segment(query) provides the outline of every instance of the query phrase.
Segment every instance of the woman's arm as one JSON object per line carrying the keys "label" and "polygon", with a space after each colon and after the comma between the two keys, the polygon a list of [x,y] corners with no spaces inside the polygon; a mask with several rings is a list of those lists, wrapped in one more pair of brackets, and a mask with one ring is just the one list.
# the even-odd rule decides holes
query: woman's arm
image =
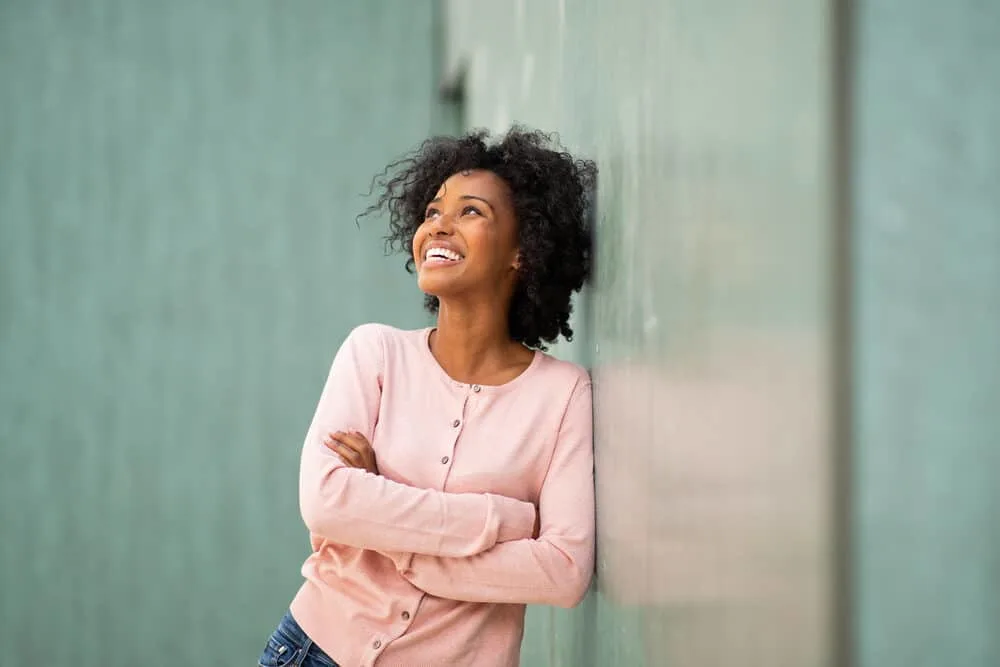
{"label": "woman's arm", "polygon": [[536,510],[531,503],[493,494],[461,494],[414,488],[350,466],[323,444],[323,437],[336,430],[355,429],[371,441],[379,409],[384,361],[379,325],[364,325],[351,332],[334,359],[315,414],[304,442],[300,471],[300,508],[305,523],[312,534],[346,545],[369,549],[448,557],[472,556],[503,542],[532,536]]}
{"label": "woman's arm", "polygon": [[540,536],[536,539],[522,539],[497,545],[477,555],[463,558],[439,557],[417,554],[389,554],[404,577],[418,588],[437,597],[475,602],[538,604],[572,607],[584,597],[589,586],[594,566],[594,538],[595,528],[592,400],[590,382],[582,379],[571,398],[539,498]]}

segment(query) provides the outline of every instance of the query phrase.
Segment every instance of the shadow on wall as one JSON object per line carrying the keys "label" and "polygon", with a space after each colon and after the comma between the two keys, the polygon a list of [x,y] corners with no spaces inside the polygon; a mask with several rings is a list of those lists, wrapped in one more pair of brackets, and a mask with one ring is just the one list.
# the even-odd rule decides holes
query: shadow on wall
{"label": "shadow on wall", "polygon": [[[630,164],[617,161],[603,164],[597,272],[590,309],[594,331],[595,427],[598,513],[598,590],[616,610],[637,610],[646,666],[727,667],[737,664],[801,667],[827,664],[831,651],[828,576],[832,570],[830,500],[828,332],[823,329],[823,305],[801,300],[802,291],[787,276],[799,272],[800,257],[781,263],[767,260],[783,246],[801,251],[816,241],[792,227],[795,205],[806,211],[815,204],[793,202],[776,214],[774,204],[731,193],[726,200],[716,193],[731,177],[710,163],[692,179],[698,224],[683,225],[691,215],[680,196],[665,204],[662,190],[634,193],[626,188],[635,171],[663,172],[666,149]],[[668,231],[649,224],[621,226],[618,221],[668,218],[677,221]],[[753,188],[737,165],[733,188]],[[800,281],[813,286],[824,279],[815,270]]]}

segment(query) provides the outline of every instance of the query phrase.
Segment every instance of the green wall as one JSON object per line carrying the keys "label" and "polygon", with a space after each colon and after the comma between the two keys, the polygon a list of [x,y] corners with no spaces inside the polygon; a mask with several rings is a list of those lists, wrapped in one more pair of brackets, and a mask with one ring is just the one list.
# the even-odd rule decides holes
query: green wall
{"label": "green wall", "polygon": [[398,259],[383,259],[379,224],[355,225],[370,178],[387,160],[425,137],[436,122],[431,0],[372,3],[255,0],[233,4],[192,0],[157,2],[31,0],[0,2],[0,538],[0,663],[124,667],[252,664],[297,587],[299,567],[309,548],[297,511],[297,462],[300,445],[333,353],[351,325],[374,319],[406,326],[422,324],[421,299]]}
{"label": "green wall", "polygon": [[870,0],[859,4],[857,19],[854,174],[856,316],[855,397],[857,633],[860,665],[869,667],[994,667],[1000,664],[1000,390],[1000,4],[995,2]]}
{"label": "green wall", "polygon": [[[592,366],[597,396],[598,581],[577,610],[529,609],[524,666],[992,667],[999,663],[1000,517],[1000,419],[1000,175],[999,12],[996,3],[796,0],[573,0],[327,2],[322,0],[152,3],[0,0],[0,652],[0,662],[90,666],[250,664],[299,582],[298,567],[309,548],[295,506],[298,449],[332,353],[350,326],[373,319],[411,327],[426,322],[418,293],[397,258],[382,258],[379,223],[353,224],[374,171],[428,134],[464,125],[504,129],[514,120],[559,132],[565,144],[599,162],[596,282],[578,303],[577,338],[554,352]],[[440,84],[464,91],[462,108],[441,105]]]}
{"label": "green wall", "polygon": [[834,568],[833,557],[834,325],[832,46],[829,2],[794,0],[751,3],[717,0],[582,0],[446,2],[446,76],[465,82],[467,123],[500,130],[514,120],[558,132],[569,147],[599,162],[596,282],[577,321],[581,339],[557,352],[592,365],[596,384],[598,519],[598,582],[584,606],[568,612],[544,607],[530,610],[523,664],[537,667],[586,665],[840,667],[833,648]]}
{"label": "green wall", "polygon": [[1000,4],[969,1],[943,3],[888,0],[743,3],[717,0],[447,3],[446,76],[466,82],[468,124],[501,129],[514,120],[558,131],[568,145],[600,161],[597,280],[578,319],[581,340],[558,351],[593,366],[596,381],[599,544],[598,583],[583,608],[571,612],[531,609],[524,663],[532,665],[754,665],[894,667],[991,667],[1000,663],[997,622],[1000,617],[1000,418],[1000,87]]}

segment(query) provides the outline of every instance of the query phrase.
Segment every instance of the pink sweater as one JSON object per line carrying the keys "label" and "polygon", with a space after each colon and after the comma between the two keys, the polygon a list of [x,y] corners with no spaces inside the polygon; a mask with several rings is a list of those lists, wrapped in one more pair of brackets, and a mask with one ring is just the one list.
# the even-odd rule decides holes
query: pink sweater
{"label": "pink sweater", "polygon": [[[538,352],[523,375],[501,386],[466,385],[452,380],[436,362],[428,346],[429,329],[408,332],[370,323],[354,329],[336,355],[304,444],[300,475],[300,506],[314,549],[301,570],[306,580],[290,607],[295,619],[323,650],[344,667],[505,667],[518,665],[526,603],[574,606],[586,594],[594,567],[594,506],[591,384],[585,369]],[[326,433],[357,429],[373,443],[381,475],[349,467],[321,443]],[[540,537],[532,540],[536,504],[540,515]]]}

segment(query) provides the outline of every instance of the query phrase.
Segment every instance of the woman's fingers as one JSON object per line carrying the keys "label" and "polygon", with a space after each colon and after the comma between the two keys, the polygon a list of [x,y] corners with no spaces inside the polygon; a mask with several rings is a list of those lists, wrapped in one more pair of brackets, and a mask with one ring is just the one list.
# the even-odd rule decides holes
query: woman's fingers
{"label": "woman's fingers", "polygon": [[359,453],[363,454],[371,450],[370,444],[364,436],[356,431],[350,432],[337,432],[337,440],[352,448]]}
{"label": "woman's fingers", "polygon": [[364,437],[357,433],[345,432],[337,432],[334,436],[336,440],[358,454],[363,460],[374,457],[369,443]]}
{"label": "woman's fingers", "polygon": [[345,440],[337,433],[331,435],[324,441],[324,445],[339,455],[344,462],[354,467],[363,467],[363,455],[353,447],[350,442]]}
{"label": "woman's fingers", "polygon": [[356,452],[339,443],[336,443],[331,449],[340,456],[340,457],[344,462],[353,467],[364,467],[362,457]]}
{"label": "woman's fingers", "polygon": [[351,467],[370,469],[374,461],[374,455],[366,438],[359,433],[355,432],[350,433],[338,431],[329,435],[323,444],[339,455]]}
{"label": "woman's fingers", "polygon": [[328,436],[326,442],[328,443],[332,441],[339,443],[358,453],[362,453],[370,447],[364,437],[359,434],[353,434],[348,432],[336,431]]}

